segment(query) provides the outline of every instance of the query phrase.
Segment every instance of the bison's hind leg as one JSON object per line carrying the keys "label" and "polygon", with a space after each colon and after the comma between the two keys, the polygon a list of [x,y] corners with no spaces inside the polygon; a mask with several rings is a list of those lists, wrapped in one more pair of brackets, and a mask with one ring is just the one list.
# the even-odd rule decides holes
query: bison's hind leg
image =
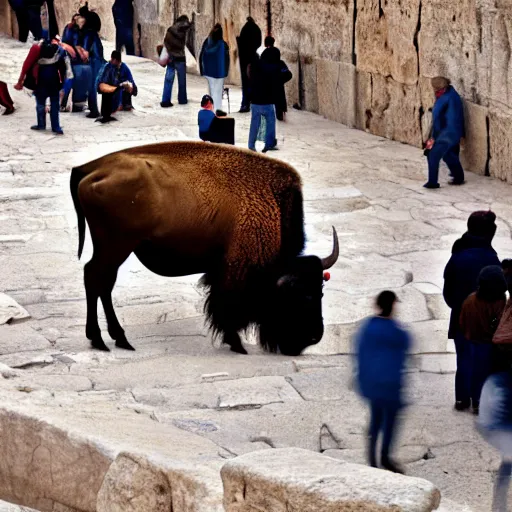
{"label": "bison's hind leg", "polygon": [[240,336],[237,332],[227,332],[223,334],[223,339],[222,343],[230,346],[230,350],[233,352],[246,355],[247,353],[246,349],[243,347]]}

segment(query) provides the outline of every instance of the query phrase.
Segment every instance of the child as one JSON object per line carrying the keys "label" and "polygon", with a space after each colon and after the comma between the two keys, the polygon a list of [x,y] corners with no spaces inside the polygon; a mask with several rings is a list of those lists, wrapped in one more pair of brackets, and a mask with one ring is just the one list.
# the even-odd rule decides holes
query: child
{"label": "child", "polygon": [[211,127],[212,123],[216,116],[214,109],[214,105],[212,97],[209,95],[204,95],[201,101],[201,109],[198,114],[199,135],[202,140],[208,140],[208,133]]}
{"label": "child", "polygon": [[410,338],[408,334],[393,318],[395,305],[397,298],[393,291],[382,291],[375,302],[379,313],[365,322],[357,334],[356,342],[357,346],[358,380],[361,395],[368,400],[371,411],[371,418],[369,428],[369,462],[372,467],[378,467],[376,456],[376,446],[379,434],[382,430],[383,436],[381,458],[382,467],[396,473],[404,472],[389,458],[389,452],[393,441],[397,415],[403,404],[402,399],[402,376],[406,358],[406,354],[410,346]]}

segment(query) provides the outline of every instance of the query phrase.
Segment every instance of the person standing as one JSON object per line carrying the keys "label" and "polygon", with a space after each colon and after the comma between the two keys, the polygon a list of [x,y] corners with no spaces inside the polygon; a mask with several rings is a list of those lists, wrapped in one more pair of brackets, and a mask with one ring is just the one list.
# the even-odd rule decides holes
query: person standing
{"label": "person standing", "polygon": [[123,47],[125,47],[127,55],[135,55],[135,49],[133,35],[134,11],[133,4],[133,0],[115,0],[112,9],[113,16],[116,29],[116,50],[121,52]]}
{"label": "person standing", "polygon": [[250,150],[256,151],[256,142],[260,128],[262,116],[265,121],[265,145],[263,151],[265,153],[272,150],[277,150],[276,129],[276,117],[274,104],[280,80],[280,76],[279,55],[273,51],[266,54],[249,65],[248,69],[248,73],[251,85],[251,121],[249,135],[248,146]]}
{"label": "person standing", "polygon": [[15,110],[13,101],[9,93],[8,88],[6,83],[0,80],[0,105],[5,108],[3,115],[8,115],[12,114]]}
{"label": "person standing", "polygon": [[46,130],[46,102],[49,97],[50,101],[50,115],[52,131],[58,135],[63,135],[63,131],[60,126],[59,117],[60,108],[59,95],[67,75],[70,64],[66,64],[66,59],[69,59],[64,51],[57,44],[45,42],[40,47],[38,66],[37,84],[34,93],[36,100],[37,124],[31,127],[32,130]]}
{"label": "person standing", "polygon": [[242,28],[240,34],[237,38],[241,77],[242,89],[242,103],[239,113],[250,113],[250,84],[247,72],[248,65],[255,60],[257,56],[257,51],[260,47],[262,43],[262,34],[261,30],[253,18],[249,16],[246,23]]}
{"label": "person standing", "polygon": [[38,40],[42,38],[43,34],[43,30],[41,18],[41,9],[45,2],[45,0],[25,0],[24,3],[27,15],[28,27],[29,31],[33,34],[34,40]]}
{"label": "person standing", "polygon": [[444,270],[444,281],[443,294],[445,302],[451,310],[448,338],[454,340],[457,360],[457,368],[455,378],[455,410],[462,411],[468,409],[471,405],[471,368],[472,364],[470,344],[465,338],[460,325],[460,317],[462,306],[466,298],[477,289],[478,277],[483,268],[492,265],[501,265],[496,252],[491,245],[496,231],[496,215],[491,211],[475,211],[469,217],[467,223],[468,231],[454,243],[451,257]]}
{"label": "person standing", "polygon": [[481,391],[485,381],[495,370],[497,353],[492,340],[501,319],[506,305],[506,299],[507,283],[501,266],[495,265],[484,267],[479,275],[477,291],[469,295],[462,305],[460,319],[460,326],[464,337],[470,345],[471,357],[471,397],[473,413],[478,415]]}
{"label": "person standing", "polygon": [[214,99],[214,107],[218,115],[227,115],[222,110],[222,100],[224,89],[224,82],[229,73],[230,60],[229,51],[229,47],[223,39],[223,30],[221,24],[216,24],[203,44],[199,58],[201,74],[207,79],[209,87],[209,95]]}
{"label": "person standing", "polygon": [[24,4],[24,0],[9,0],[9,3],[16,16],[18,27],[18,39],[22,42],[26,42],[28,37],[29,31],[28,13],[26,8]]}
{"label": "person standing", "polygon": [[159,53],[159,64],[166,67],[166,71],[161,104],[162,108],[172,107],[172,92],[175,76],[178,75],[178,103],[183,105],[188,103],[186,84],[186,62],[185,49],[187,34],[192,26],[187,15],[181,15],[176,21],[167,31],[162,49]]}
{"label": "person standing", "polygon": [[117,120],[111,114],[121,109],[127,111],[133,110],[131,96],[136,96],[138,91],[131,72],[127,65],[122,62],[121,52],[114,50],[111,55],[111,60],[103,68],[98,79],[98,92],[102,93],[101,118],[98,120],[102,123],[106,123]]}
{"label": "person standing", "polygon": [[284,84],[291,80],[293,76],[286,64],[281,58],[281,53],[279,49],[274,46],[275,42],[273,37],[269,36],[265,38],[265,44],[266,48],[262,54],[262,59],[268,59],[271,54],[274,61],[279,61],[279,79],[276,85],[274,102],[277,120],[284,121],[287,110],[287,105],[286,94]]}
{"label": "person standing", "polygon": [[402,392],[403,384],[403,373],[406,360],[406,356],[411,344],[410,336],[393,318],[397,297],[393,291],[383,291],[378,296],[376,302],[378,314],[366,320],[356,335],[357,367],[357,375],[360,394],[369,402],[371,414],[369,428],[369,437],[368,454],[370,467],[378,467],[376,452],[378,436],[382,431],[381,466],[390,471],[399,473],[403,472],[390,457],[390,452],[395,435],[397,415],[403,406]]}
{"label": "person standing", "polygon": [[461,139],[465,137],[464,114],[463,104],[460,96],[451,84],[449,79],[442,77],[434,77],[431,82],[436,98],[432,113],[432,135],[425,144],[428,164],[428,182],[424,184],[425,188],[434,189],[439,188],[438,178],[440,162],[442,158],[447,165],[453,178],[449,183],[453,185],[460,185],[464,183],[464,172],[459,157]]}

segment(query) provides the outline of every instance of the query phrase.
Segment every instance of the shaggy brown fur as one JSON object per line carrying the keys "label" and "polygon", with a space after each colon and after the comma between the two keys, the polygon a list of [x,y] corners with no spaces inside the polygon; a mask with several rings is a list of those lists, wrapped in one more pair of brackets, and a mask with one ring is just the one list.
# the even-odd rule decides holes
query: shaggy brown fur
{"label": "shaggy brown fur", "polygon": [[224,334],[246,328],[252,322],[258,323],[260,314],[254,297],[255,289],[269,286],[268,280],[276,280],[291,260],[301,254],[305,242],[303,220],[301,181],[297,172],[285,163],[248,151],[221,145],[192,142],[174,142],[132,148],[108,155],[72,170],[71,191],[78,217],[79,229],[79,258],[83,252],[86,216],[94,246],[94,256],[84,269],[88,308],[86,334],[96,348],[105,349],[97,321],[96,307],[98,296],[102,300],[111,335],[119,347],[130,348],[113,310],[111,294],[119,267],[133,251],[146,267],[159,274],[169,276],[205,273],[205,283],[211,288],[206,308],[213,329]]}

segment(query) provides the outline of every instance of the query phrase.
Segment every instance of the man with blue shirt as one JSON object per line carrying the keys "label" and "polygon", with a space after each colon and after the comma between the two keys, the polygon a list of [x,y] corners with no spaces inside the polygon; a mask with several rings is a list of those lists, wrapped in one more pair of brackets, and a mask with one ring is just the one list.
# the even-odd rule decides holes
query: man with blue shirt
{"label": "man with blue shirt", "polygon": [[384,291],[379,294],[376,303],[378,314],[365,321],[356,336],[356,341],[358,380],[360,394],[367,400],[370,406],[371,414],[369,429],[369,444],[368,448],[369,464],[373,467],[378,467],[376,454],[377,440],[382,431],[381,467],[393,472],[402,473],[401,469],[392,460],[389,455],[396,429],[396,422],[398,413],[403,406],[402,392],[403,382],[403,373],[406,360],[406,356],[411,344],[410,338],[407,332],[393,319],[393,315],[397,298],[393,291]]}
{"label": "man with blue shirt", "polygon": [[103,68],[100,72],[98,78],[98,92],[102,94],[101,117],[98,121],[104,123],[116,120],[111,114],[121,109],[127,111],[129,111],[133,109],[131,100],[132,96],[136,96],[138,91],[131,72],[126,64],[122,63],[120,51],[114,50],[111,55],[111,60]]}
{"label": "man with blue shirt", "polygon": [[433,121],[431,138],[425,144],[428,166],[428,181],[423,187],[430,189],[436,189],[440,187],[438,182],[439,166],[441,159],[445,161],[450,171],[452,178],[451,185],[460,185],[464,183],[464,172],[459,159],[460,147],[460,141],[465,135],[463,103],[460,96],[450,83],[449,79],[442,77],[436,77],[430,80],[436,96],[436,101],[432,111]]}

